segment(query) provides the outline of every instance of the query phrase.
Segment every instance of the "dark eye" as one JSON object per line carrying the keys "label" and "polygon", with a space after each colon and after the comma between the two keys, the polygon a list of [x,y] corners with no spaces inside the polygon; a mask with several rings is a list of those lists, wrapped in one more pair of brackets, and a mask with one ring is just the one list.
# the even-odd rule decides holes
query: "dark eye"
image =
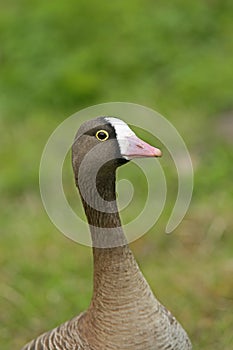
{"label": "dark eye", "polygon": [[109,133],[105,130],[99,130],[98,132],[97,130],[96,137],[97,139],[101,141],[104,141],[108,139],[109,137]]}

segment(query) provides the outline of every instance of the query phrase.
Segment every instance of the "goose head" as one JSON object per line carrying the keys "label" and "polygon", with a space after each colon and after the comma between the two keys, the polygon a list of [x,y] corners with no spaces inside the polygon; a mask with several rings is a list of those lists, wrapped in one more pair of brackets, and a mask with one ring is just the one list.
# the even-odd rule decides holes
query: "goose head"
{"label": "goose head", "polygon": [[120,119],[112,117],[99,117],[83,123],[77,132],[72,149],[72,162],[75,175],[77,175],[84,160],[85,165],[85,172],[93,173],[92,169],[98,167],[98,177],[105,174],[109,175],[115,171],[117,167],[126,163],[134,158],[143,157],[161,157],[161,151],[157,148],[153,147],[137,137],[130,127]]}

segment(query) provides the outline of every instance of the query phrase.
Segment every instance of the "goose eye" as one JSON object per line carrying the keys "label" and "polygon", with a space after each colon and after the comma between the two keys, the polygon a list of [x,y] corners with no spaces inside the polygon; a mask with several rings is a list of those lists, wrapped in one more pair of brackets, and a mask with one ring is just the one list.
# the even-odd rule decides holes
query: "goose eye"
{"label": "goose eye", "polygon": [[109,133],[105,130],[99,130],[96,134],[96,138],[101,141],[104,141],[108,139],[109,137]]}

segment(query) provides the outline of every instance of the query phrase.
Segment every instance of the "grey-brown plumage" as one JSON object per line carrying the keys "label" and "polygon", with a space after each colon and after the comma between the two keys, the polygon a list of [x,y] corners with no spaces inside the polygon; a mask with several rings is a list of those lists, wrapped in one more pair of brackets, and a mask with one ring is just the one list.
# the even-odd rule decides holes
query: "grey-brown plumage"
{"label": "grey-brown plumage", "polygon": [[[127,162],[136,155],[152,156],[158,154],[156,149],[152,150],[151,146],[137,143],[124,123],[116,119],[100,117],[85,123],[79,130],[72,148],[72,160],[76,183],[80,193],[85,211],[90,227],[93,243],[94,276],[93,287],[93,296],[88,310],[51,331],[43,334],[23,347],[23,350],[98,350],[102,349],[115,350],[189,350],[193,348],[186,333],[182,327],[172,315],[155,297],[140,270],[127,243],[122,229],[115,199],[115,174],[117,167]],[[90,184],[94,178],[95,177],[96,188],[105,204],[98,202],[96,193]],[[98,130],[105,130],[108,136],[106,140],[98,139],[97,134]],[[126,138],[136,142],[133,151],[125,140]],[[95,167],[101,159],[102,164],[100,168]],[[84,177],[80,170],[84,164]],[[98,210],[100,204],[105,206]],[[122,129],[123,134],[119,135]]]}

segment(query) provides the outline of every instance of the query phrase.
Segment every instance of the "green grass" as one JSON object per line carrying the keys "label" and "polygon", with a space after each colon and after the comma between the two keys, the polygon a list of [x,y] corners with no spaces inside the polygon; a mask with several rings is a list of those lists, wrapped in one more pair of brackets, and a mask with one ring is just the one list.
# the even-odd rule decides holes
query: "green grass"
{"label": "green grass", "polygon": [[[232,99],[233,63],[232,18],[233,8],[232,1],[202,1],[188,2],[176,0],[169,4],[162,1],[136,0],[109,2],[61,1],[53,3],[24,1],[1,3],[0,20],[0,157],[1,165],[0,188],[0,225],[1,229],[0,260],[1,271],[0,292],[0,329],[1,349],[19,349],[28,340],[64,321],[87,307],[91,296],[92,262],[90,248],[73,243],[58,232],[45,213],[40,197],[38,181],[38,172],[41,153],[50,134],[59,123],[71,114],[91,104],[113,101],[128,101],[146,105],[159,111],[171,121],[183,136],[193,160],[195,175],[195,185],[191,206],[184,220],[172,235],[164,234],[167,219],[175,199],[177,185],[173,164],[166,153],[161,161],[168,180],[168,198],[165,210],[157,224],[148,234],[133,244],[132,248],[144,273],[157,296],[176,316],[186,328],[196,349],[209,350],[231,349],[233,345],[233,285],[232,281],[233,265],[233,220],[232,216],[233,198],[232,183],[233,171],[232,132],[233,106]],[[73,179],[67,159],[64,184],[71,202],[75,203]],[[131,176],[135,173],[130,164],[121,171]],[[138,206],[143,205],[138,197]]]}

